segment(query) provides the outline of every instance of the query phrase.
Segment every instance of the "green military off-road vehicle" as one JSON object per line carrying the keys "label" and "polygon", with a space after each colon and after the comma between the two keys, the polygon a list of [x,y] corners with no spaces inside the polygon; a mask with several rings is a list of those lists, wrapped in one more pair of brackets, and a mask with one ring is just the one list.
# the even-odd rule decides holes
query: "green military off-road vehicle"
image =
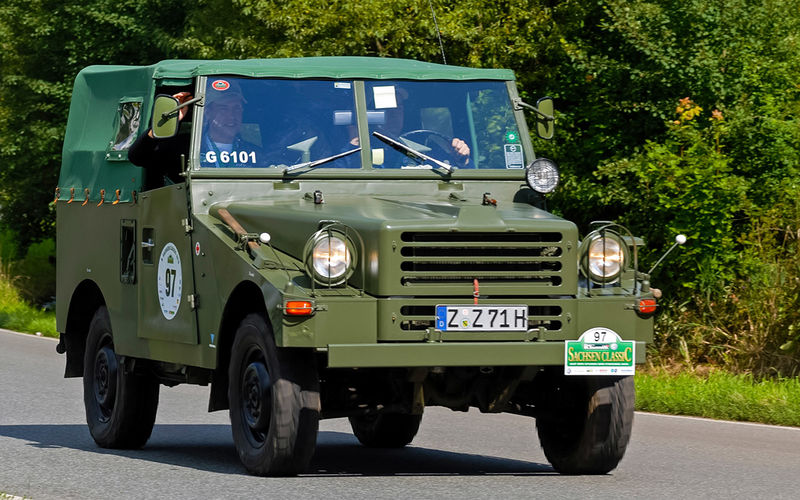
{"label": "green military off-road vehicle", "polygon": [[553,135],[553,100],[544,98],[532,106],[519,99],[513,73],[507,70],[466,68],[393,59],[332,57],[322,58],[229,61],[165,61],[147,67],[95,66],[82,70],[75,81],[57,195],[59,352],[66,353],[66,377],[83,377],[87,422],[97,445],[110,448],[142,447],[153,430],[161,383],[210,385],[209,411],[229,409],[234,441],[243,465],[253,474],[284,475],[302,472],[313,455],[320,418],[348,417],[358,441],[370,447],[402,447],[413,441],[427,405],[534,416],[543,451],[557,472],[608,473],[622,458],[630,436],[634,404],[633,372],[652,336],[656,300],[647,275],[636,268],[639,239],[614,223],[599,223],[581,237],[575,224],[546,212],[546,197],[559,183],[556,163],[535,155],[524,113],[544,139]]}

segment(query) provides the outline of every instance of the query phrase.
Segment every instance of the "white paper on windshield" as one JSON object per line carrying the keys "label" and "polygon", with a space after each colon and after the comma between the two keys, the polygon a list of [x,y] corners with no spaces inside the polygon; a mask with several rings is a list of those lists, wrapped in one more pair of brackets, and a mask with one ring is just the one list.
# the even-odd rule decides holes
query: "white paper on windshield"
{"label": "white paper on windshield", "polygon": [[376,109],[389,108],[397,108],[397,103],[395,90],[395,86],[374,86],[373,90],[375,106]]}
{"label": "white paper on windshield", "polygon": [[517,144],[505,144],[504,148],[506,169],[523,169],[523,154],[522,150],[521,145]]}
{"label": "white paper on windshield", "polygon": [[339,89],[350,89],[351,87],[351,83],[349,82],[334,82],[334,88]]}
{"label": "white paper on windshield", "polygon": [[383,165],[384,161],[384,148],[372,148],[372,161],[373,165]]}

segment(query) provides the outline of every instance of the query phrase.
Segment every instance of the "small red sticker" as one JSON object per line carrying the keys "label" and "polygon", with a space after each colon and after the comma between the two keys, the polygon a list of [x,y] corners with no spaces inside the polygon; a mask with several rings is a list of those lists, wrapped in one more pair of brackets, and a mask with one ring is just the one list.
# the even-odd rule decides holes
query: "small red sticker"
{"label": "small red sticker", "polygon": [[215,80],[211,85],[215,90],[222,91],[226,90],[230,87],[230,83],[228,81],[224,80]]}
{"label": "small red sticker", "polygon": [[196,242],[195,249],[195,254],[199,256],[200,254],[201,249],[200,244],[199,242]]}

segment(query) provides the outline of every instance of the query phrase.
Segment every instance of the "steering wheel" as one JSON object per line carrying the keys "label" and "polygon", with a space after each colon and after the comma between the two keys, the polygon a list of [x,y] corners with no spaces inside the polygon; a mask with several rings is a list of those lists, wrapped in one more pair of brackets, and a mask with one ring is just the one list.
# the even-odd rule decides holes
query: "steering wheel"
{"label": "steering wheel", "polygon": [[[437,131],[429,129],[416,129],[400,134],[400,138],[422,143],[426,146],[432,146],[429,142],[432,138],[432,144],[446,156],[442,158],[435,153],[431,154],[431,156],[438,159],[449,159],[451,164],[459,167],[463,167],[470,156],[459,156],[453,149],[452,144],[454,138]],[[419,136],[418,141],[413,138]]]}
{"label": "steering wheel", "polygon": [[435,136],[447,141],[448,145],[451,144],[453,138],[446,135],[440,132],[434,130],[428,129],[416,129],[401,134],[400,137],[405,138],[412,140],[409,136],[414,136],[421,135],[425,136],[426,141],[430,136]]}

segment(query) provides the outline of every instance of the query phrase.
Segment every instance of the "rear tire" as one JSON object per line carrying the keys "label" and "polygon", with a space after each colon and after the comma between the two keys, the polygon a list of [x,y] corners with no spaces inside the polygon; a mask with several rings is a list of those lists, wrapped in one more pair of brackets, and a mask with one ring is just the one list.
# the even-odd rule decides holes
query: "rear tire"
{"label": "rear tire", "polygon": [[348,417],[355,436],[364,446],[376,448],[400,448],[410,444],[418,431],[422,417],[422,415],[417,415],[398,413],[383,413],[379,414],[355,416]]}
{"label": "rear tire", "polygon": [[256,475],[285,476],[294,475],[306,469],[315,449],[320,409],[319,382],[313,353],[305,350],[276,347],[272,334],[265,317],[259,314],[250,314],[240,323],[233,343],[229,371],[229,388],[230,416],[235,447],[242,463],[249,472]]}
{"label": "rear tire", "polygon": [[557,472],[564,474],[604,474],[614,469],[622,458],[630,438],[634,414],[635,392],[633,377],[590,377],[557,375],[553,374],[548,381],[550,388],[541,399],[542,414],[537,418],[537,429],[541,445],[548,460]]}
{"label": "rear tire", "polygon": [[84,356],[84,371],[83,375],[84,399],[88,427],[93,438],[101,448],[142,448],[150,437],[155,421],[159,396],[159,382],[153,377],[127,373],[115,352],[109,316],[106,306],[101,306],[95,313],[90,325]]}

